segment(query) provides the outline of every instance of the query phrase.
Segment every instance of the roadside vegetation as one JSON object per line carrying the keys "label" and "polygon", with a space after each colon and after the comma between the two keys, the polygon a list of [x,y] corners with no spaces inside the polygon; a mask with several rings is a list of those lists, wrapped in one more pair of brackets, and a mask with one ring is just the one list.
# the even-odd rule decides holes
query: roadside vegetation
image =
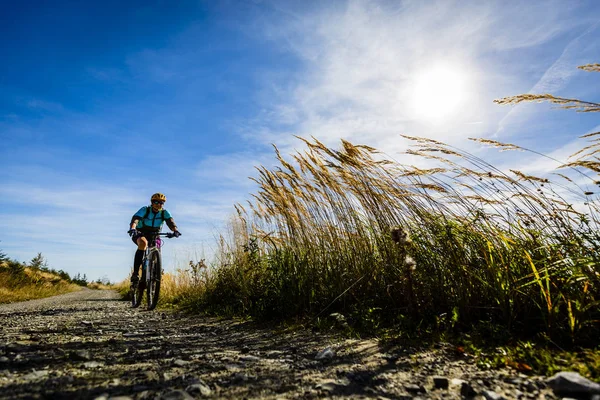
{"label": "roadside vegetation", "polygon": [[[534,351],[536,342],[570,355],[566,350],[587,347],[590,355],[580,370],[588,376],[599,364],[598,349],[600,333],[600,241],[598,197],[600,190],[600,131],[581,136],[581,148],[566,160],[555,160],[556,170],[537,177],[518,170],[504,171],[473,154],[433,139],[405,136],[413,145],[406,153],[415,161],[408,166],[386,157],[372,147],[343,141],[339,149],[329,148],[315,138],[300,138],[307,148],[286,159],[274,148],[280,165],[273,169],[258,166],[258,190],[248,204],[238,204],[228,234],[221,236],[215,263],[191,262],[189,268],[164,282],[163,301],[194,311],[276,320],[309,320],[316,326],[326,325],[329,314],[342,315],[352,333],[370,332],[409,340],[427,337],[460,338],[466,348],[477,349],[477,343],[514,345],[492,356],[484,355],[481,359],[492,366],[519,358],[548,373],[554,366],[550,350]],[[561,108],[584,112],[600,112],[600,104],[553,96],[528,94],[497,100],[499,104],[548,101]],[[515,144],[483,139],[470,139],[483,146],[522,153],[524,157],[544,156]],[[586,71],[600,72],[600,64],[579,67]],[[532,366],[523,362],[523,371]]]}
{"label": "roadside vegetation", "polygon": [[[229,233],[220,238],[218,258],[210,268],[201,260],[163,286],[165,300],[196,310],[273,319],[307,316],[318,318],[337,312],[344,314],[358,332],[395,326],[410,336],[419,337],[424,333],[476,331],[490,337],[543,338],[563,345],[596,344],[600,333],[600,236],[598,214],[600,131],[583,136],[581,148],[566,161],[557,161],[554,173],[535,177],[518,170],[503,171],[474,155],[432,139],[404,136],[414,144],[406,153],[431,165],[424,169],[387,159],[374,148],[343,141],[340,149],[328,148],[316,139],[302,139],[308,148],[286,160],[275,147],[280,166],[272,170],[259,166],[258,191],[247,205],[238,204]],[[600,112],[599,104],[545,95],[521,95],[496,101],[500,104],[514,104],[524,101],[547,101],[582,112]],[[471,139],[481,144],[508,151],[538,154],[517,145],[485,139]],[[582,66],[582,70],[598,71],[598,65]]]}
{"label": "roadside vegetation", "polygon": [[[561,173],[557,179],[527,175],[519,171],[503,172],[474,156],[431,139],[412,138],[416,147],[408,153],[440,162],[443,166],[427,169],[403,166],[384,159],[375,159],[376,150],[344,141],[342,150],[329,149],[315,139],[305,142],[310,150],[294,155],[297,167],[279,156],[282,168],[273,171],[260,168],[259,190],[253,203],[237,206],[238,216],[232,221],[230,237],[222,237],[217,268],[191,272],[201,289],[187,301],[188,307],[268,318],[284,318],[338,311],[351,318],[356,326],[368,329],[388,324],[405,326],[407,332],[489,330],[489,335],[543,335],[562,343],[584,342],[598,338],[600,233],[598,222],[597,179],[589,175],[588,183]],[[568,164],[582,174],[599,166],[598,162],[582,158]],[[479,140],[504,149],[522,150],[515,145]],[[584,155],[599,150],[594,141]]]}
{"label": "roadside vegetation", "polygon": [[[195,291],[200,288],[201,282],[192,278],[193,271],[192,267],[195,263],[190,263],[190,270],[184,269],[178,269],[175,273],[163,272],[161,283],[159,308],[171,308],[175,307],[180,303],[182,298],[186,297],[190,292]],[[130,284],[130,279],[128,278],[109,287],[112,289],[117,290],[124,300],[131,301]],[[145,293],[142,302],[142,306],[146,305]],[[200,262],[204,265],[204,259]],[[129,275],[131,275],[132,270]]]}
{"label": "roadside vegetation", "polygon": [[0,303],[9,303],[47,297],[79,290],[88,284],[86,277],[78,275],[72,278],[67,272],[50,268],[41,252],[28,263],[20,262],[9,258],[7,255],[0,251]]}

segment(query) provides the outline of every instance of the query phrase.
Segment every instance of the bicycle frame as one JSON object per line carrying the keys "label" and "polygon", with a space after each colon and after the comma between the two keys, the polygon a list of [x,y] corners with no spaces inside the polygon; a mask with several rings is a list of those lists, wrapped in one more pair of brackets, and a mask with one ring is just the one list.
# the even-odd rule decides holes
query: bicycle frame
{"label": "bicycle frame", "polygon": [[142,259],[142,264],[141,279],[135,287],[132,287],[132,303],[134,308],[140,305],[144,289],[146,290],[147,304],[148,310],[153,310],[156,306],[158,301],[160,290],[160,284],[162,273],[162,264],[161,249],[162,243],[159,236],[164,236],[170,238],[175,237],[170,233],[157,233],[159,232],[148,235],[149,242]]}
{"label": "bicycle frame", "polygon": [[151,278],[151,273],[146,272],[152,272],[151,270],[154,266],[149,261],[153,252],[157,252],[160,259],[161,255],[160,247],[155,245],[155,243],[149,244],[148,247],[145,251],[142,260],[142,274],[146,273],[146,282],[149,283]]}

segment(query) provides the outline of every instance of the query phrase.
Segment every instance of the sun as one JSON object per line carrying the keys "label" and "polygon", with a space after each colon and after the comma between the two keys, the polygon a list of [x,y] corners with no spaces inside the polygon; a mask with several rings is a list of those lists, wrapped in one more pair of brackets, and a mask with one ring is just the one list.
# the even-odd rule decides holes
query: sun
{"label": "sun", "polygon": [[416,117],[421,120],[425,120],[431,122],[443,122],[449,120],[460,111],[460,107],[464,101],[466,90],[466,73],[454,66],[442,64],[424,70],[417,73],[414,80],[412,103]]}

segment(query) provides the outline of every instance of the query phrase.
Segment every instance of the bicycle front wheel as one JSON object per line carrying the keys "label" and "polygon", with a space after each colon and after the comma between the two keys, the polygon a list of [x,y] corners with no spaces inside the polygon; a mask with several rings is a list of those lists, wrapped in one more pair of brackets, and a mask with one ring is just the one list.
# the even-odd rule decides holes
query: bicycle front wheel
{"label": "bicycle front wheel", "polygon": [[139,283],[136,283],[131,285],[131,293],[132,307],[135,308],[139,306],[141,302],[142,293],[140,293],[139,287]]}
{"label": "bicycle front wheel", "polygon": [[159,251],[156,250],[151,253],[149,261],[149,268],[150,278],[148,282],[148,286],[146,289],[147,300],[147,304],[148,310],[153,310],[156,306],[159,298],[160,290],[160,286],[162,274],[161,257]]}
{"label": "bicycle front wheel", "polygon": [[135,308],[139,307],[142,301],[145,284],[145,270],[142,273],[141,279],[133,284],[132,283],[131,290],[132,307]]}

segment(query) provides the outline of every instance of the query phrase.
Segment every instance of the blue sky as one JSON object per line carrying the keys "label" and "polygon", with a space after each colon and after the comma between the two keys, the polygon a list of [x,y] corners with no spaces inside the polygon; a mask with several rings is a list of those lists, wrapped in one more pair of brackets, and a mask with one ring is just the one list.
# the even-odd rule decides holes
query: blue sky
{"label": "blue sky", "polygon": [[[332,146],[342,138],[376,147],[404,162],[402,134],[432,137],[469,149],[468,137],[485,137],[512,142],[563,158],[570,154],[578,135],[600,130],[598,115],[551,109],[549,105],[529,104],[505,108],[492,103],[497,98],[523,93],[545,93],[598,101],[600,76],[575,69],[578,65],[600,62],[600,4],[596,1],[287,1],[225,1],[3,2],[0,17],[0,166],[0,248],[11,257],[26,262],[41,251],[53,268],[118,281],[127,277],[135,248],[126,234],[129,218],[157,191],[161,191],[184,236],[168,242],[163,251],[167,271],[186,266],[188,260],[210,255],[234,210],[232,205],[248,198],[254,187],[248,176],[254,175],[253,165],[274,165],[271,142],[287,153],[303,147],[293,135],[313,136]],[[503,153],[498,163],[538,172],[551,166],[527,162]]]}

